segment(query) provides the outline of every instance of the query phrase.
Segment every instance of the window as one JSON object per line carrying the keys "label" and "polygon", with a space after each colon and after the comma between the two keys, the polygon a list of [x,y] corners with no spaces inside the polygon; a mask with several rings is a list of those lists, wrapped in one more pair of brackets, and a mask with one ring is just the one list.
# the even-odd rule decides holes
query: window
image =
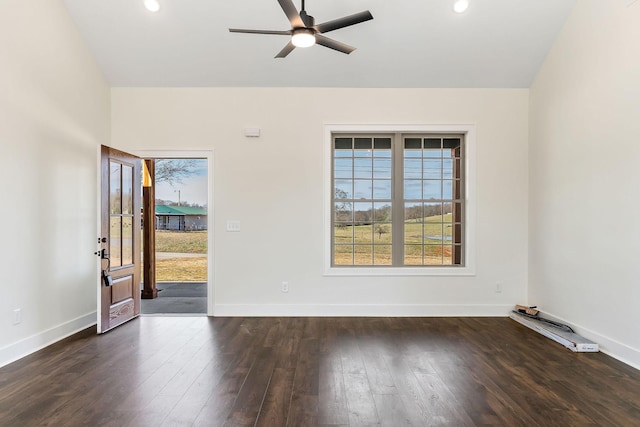
{"label": "window", "polygon": [[331,132],[331,213],[330,268],[361,267],[408,267],[412,268],[445,267],[462,268],[467,265],[466,230],[465,153],[466,133],[359,133]]}

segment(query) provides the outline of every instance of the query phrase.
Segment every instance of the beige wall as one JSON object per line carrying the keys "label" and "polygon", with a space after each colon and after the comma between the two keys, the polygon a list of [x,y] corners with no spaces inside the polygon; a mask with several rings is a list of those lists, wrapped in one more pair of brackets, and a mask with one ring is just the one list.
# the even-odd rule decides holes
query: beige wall
{"label": "beige wall", "polygon": [[[93,253],[97,236],[97,146],[109,140],[109,91],[106,83],[75,29],[60,0],[5,0],[0,3],[0,157],[0,180],[2,190],[0,264],[0,365],[96,322],[96,258]],[[22,310],[22,323],[13,326],[13,310]]]}
{"label": "beige wall", "polygon": [[580,332],[598,342],[604,350],[640,368],[640,261],[639,183],[640,172],[640,4],[613,0],[582,0],[577,2],[573,12],[531,88],[530,139],[530,220],[529,303],[536,304],[548,312],[575,325]]}
{"label": "beige wall", "polygon": [[[175,149],[214,150],[214,204],[215,294],[216,314],[347,314],[357,315],[380,314],[415,315],[454,314],[505,315],[511,305],[526,298],[527,274],[527,145],[528,90],[307,89],[283,88],[207,89],[134,89],[112,88],[112,144],[128,151]],[[466,277],[323,277],[323,128],[324,124],[475,124],[477,133],[477,197],[476,235],[477,245],[476,276]],[[240,233],[225,233],[226,220],[240,220],[242,229]],[[263,135],[257,139],[244,138],[244,127],[260,127]],[[280,293],[281,281],[289,281],[290,293]],[[503,283],[503,293],[495,293],[496,282]]]}

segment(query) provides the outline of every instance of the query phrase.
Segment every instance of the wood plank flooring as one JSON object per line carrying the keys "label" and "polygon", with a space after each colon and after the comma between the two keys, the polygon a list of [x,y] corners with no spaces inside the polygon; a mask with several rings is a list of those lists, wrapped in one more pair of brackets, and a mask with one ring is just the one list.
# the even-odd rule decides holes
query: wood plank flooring
{"label": "wood plank flooring", "polygon": [[603,354],[576,354],[507,318],[267,318],[142,317],[99,337],[91,328],[5,367],[0,369],[0,426],[270,426],[474,426],[479,425],[526,426],[629,426],[640,425],[640,372]]}

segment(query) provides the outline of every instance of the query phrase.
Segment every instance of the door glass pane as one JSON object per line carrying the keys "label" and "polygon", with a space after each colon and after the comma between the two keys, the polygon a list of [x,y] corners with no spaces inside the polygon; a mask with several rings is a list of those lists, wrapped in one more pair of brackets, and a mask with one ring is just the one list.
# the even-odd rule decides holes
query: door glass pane
{"label": "door glass pane", "polygon": [[122,238],[121,242],[122,248],[122,265],[128,265],[133,264],[133,217],[122,217]]}
{"label": "door glass pane", "polygon": [[109,186],[110,190],[109,201],[109,209],[111,214],[117,214],[121,213],[121,164],[116,162],[110,161],[110,182]]}
{"label": "door glass pane", "polygon": [[130,166],[122,165],[122,214],[132,214],[133,212],[133,168]]}
{"label": "door glass pane", "polygon": [[122,237],[121,228],[121,216],[112,216],[110,219],[110,232],[109,245],[110,263],[111,267],[118,267],[122,265],[121,252],[121,241]]}

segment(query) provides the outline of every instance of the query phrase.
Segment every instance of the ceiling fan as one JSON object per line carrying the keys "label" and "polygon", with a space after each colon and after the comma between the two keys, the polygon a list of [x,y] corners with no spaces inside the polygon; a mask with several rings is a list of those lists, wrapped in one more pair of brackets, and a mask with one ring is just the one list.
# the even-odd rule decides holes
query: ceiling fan
{"label": "ceiling fan", "polygon": [[302,0],[302,6],[299,13],[292,0],[277,0],[291,24],[292,29],[284,31],[237,29],[230,28],[229,32],[239,33],[281,35],[286,35],[291,36],[291,40],[274,58],[284,58],[297,47],[307,47],[318,44],[349,55],[356,48],[326,37],[322,34],[353,25],[373,19],[373,17],[369,11],[365,11],[326,22],[316,25],[313,17],[307,14],[305,7],[305,1]]}

